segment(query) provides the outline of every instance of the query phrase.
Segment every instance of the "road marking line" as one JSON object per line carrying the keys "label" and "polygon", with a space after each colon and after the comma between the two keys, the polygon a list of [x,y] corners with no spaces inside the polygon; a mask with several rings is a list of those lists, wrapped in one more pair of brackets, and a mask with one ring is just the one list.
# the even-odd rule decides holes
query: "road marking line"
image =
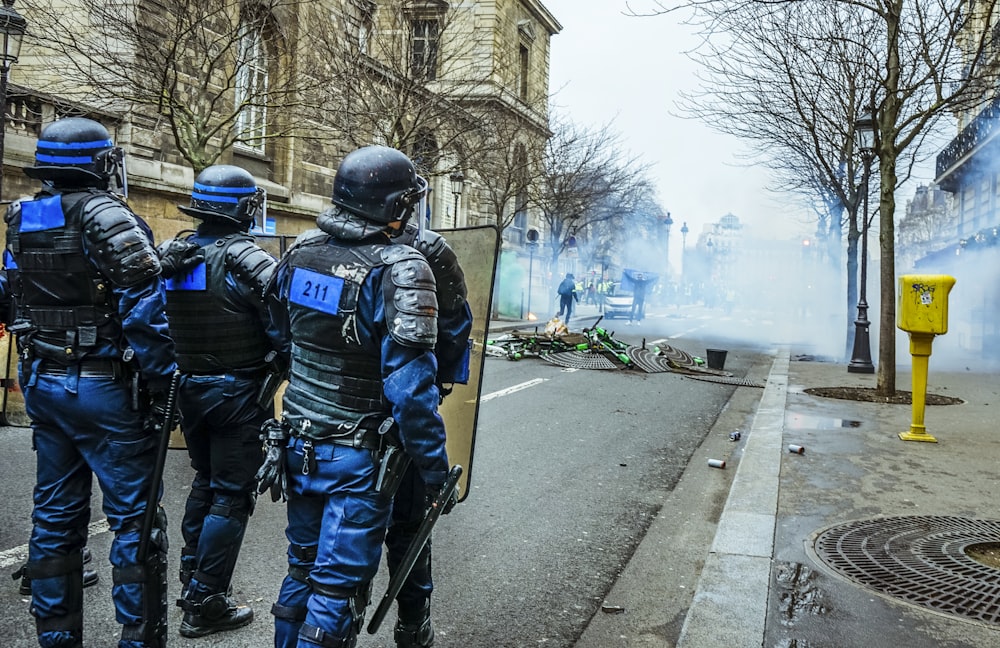
{"label": "road marking line", "polygon": [[[549,379],[540,378],[532,380],[484,395],[479,398],[479,402],[485,402],[489,400],[517,392],[531,387],[546,381]],[[475,402],[475,400],[470,400],[469,403]]]}
{"label": "road marking line", "polygon": [[[27,562],[28,556],[28,544],[24,544],[0,552],[0,569],[4,569]],[[93,523],[88,526],[88,537],[93,536],[110,531],[106,518]]]}

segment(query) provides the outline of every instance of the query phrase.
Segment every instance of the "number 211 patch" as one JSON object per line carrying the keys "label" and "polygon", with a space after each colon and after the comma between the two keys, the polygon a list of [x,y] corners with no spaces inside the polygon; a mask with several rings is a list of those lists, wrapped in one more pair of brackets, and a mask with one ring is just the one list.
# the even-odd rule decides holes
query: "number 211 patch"
{"label": "number 211 patch", "polygon": [[327,275],[311,270],[303,268],[295,268],[290,287],[289,301],[307,308],[335,315],[339,310],[339,303],[344,284],[344,278]]}

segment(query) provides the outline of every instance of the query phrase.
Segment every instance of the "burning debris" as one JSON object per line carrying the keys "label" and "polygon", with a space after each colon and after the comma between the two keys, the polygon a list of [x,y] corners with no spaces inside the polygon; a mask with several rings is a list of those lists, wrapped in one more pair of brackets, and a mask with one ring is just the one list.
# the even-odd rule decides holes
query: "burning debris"
{"label": "burning debris", "polygon": [[612,332],[599,326],[600,318],[591,327],[585,328],[580,333],[570,332],[559,322],[549,322],[544,331],[525,332],[513,331],[488,342],[487,354],[515,361],[530,357],[539,358],[551,363],[568,368],[609,370],[638,369],[647,373],[677,372],[692,376],[722,379],[726,382],[733,377],[732,373],[707,367],[704,360],[668,345],[646,346],[645,340],[641,346],[630,345],[615,338]]}

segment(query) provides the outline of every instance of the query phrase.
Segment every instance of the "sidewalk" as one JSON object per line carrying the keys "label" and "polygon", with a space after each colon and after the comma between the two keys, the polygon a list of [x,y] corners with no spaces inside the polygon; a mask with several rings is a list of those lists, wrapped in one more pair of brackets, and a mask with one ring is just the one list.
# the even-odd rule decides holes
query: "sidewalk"
{"label": "sidewalk", "polygon": [[[605,601],[625,604],[618,613],[595,615],[577,646],[803,648],[899,645],[909,648],[1000,646],[1000,570],[967,556],[967,546],[1000,542],[1000,517],[994,498],[1000,487],[998,417],[1000,380],[986,372],[935,372],[931,356],[928,393],[961,398],[964,404],[925,407],[925,428],[939,443],[903,442],[897,434],[909,430],[913,407],[822,398],[805,393],[807,387],[876,386],[876,376],[847,373],[845,364],[797,360],[787,348],[777,350],[763,394],[737,389],[730,404],[737,408],[749,398],[759,398],[750,428],[738,443],[719,444],[733,418],[716,427],[705,442],[717,458],[726,459],[731,481],[717,520],[698,520],[692,509],[711,518],[713,491],[725,488],[723,482],[704,479],[709,469],[698,453],[668,502]],[[909,365],[899,366],[896,389],[911,391]],[[695,572],[693,592],[685,590],[684,570]],[[788,452],[791,444],[804,447],[803,454]],[[730,456],[716,454],[724,447]]]}

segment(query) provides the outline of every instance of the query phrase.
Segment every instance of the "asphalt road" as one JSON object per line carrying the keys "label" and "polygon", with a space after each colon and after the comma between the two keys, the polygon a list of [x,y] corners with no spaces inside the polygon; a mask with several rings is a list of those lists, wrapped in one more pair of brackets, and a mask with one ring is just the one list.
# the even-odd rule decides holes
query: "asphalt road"
{"label": "asphalt road", "polygon": [[[482,394],[505,393],[482,402],[468,498],[440,522],[434,538],[436,588],[433,612],[439,647],[572,647],[595,613],[692,456],[736,388],[732,386],[693,380],[674,373],[647,374],[637,371],[567,370],[534,358],[515,362],[499,358],[488,358]],[[234,581],[234,596],[255,608],[256,621],[242,630],[191,641],[176,634],[182,612],[170,609],[172,646],[272,646],[271,605],[285,571],[284,508],[262,497],[251,522]],[[34,461],[28,429],[0,428],[4,497],[0,504],[0,568],[10,573],[22,558],[29,530]],[[100,500],[95,495],[92,546],[102,581],[85,593],[85,646],[113,646],[118,632],[110,599],[110,570],[106,558],[111,537],[100,521]],[[177,553],[181,544],[178,526],[191,473],[183,450],[170,451],[165,476],[171,545],[169,602],[177,597]],[[635,343],[663,339],[683,329],[688,333],[670,343],[697,356],[719,340],[699,339],[695,325],[675,318],[648,319],[640,328],[615,324],[620,339]],[[2,646],[36,646],[27,599],[19,595],[14,580],[0,581]],[[731,348],[726,367],[738,375],[760,359],[759,351]],[[362,635],[359,647],[391,647],[392,613],[377,635]],[[382,573],[374,586],[376,603],[386,585]]]}

